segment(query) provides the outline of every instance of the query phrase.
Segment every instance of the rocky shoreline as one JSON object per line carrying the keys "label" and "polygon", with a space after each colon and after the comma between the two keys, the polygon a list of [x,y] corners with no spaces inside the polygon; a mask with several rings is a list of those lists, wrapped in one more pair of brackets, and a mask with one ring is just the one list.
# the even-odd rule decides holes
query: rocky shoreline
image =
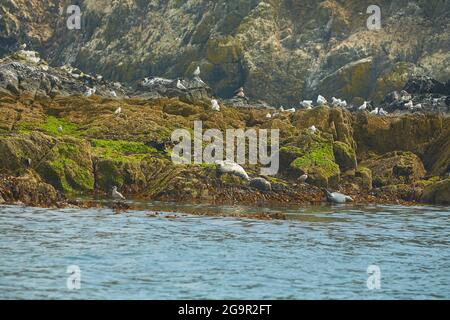
{"label": "rocky shoreline", "polygon": [[[400,102],[402,94],[391,100],[387,99],[384,105],[391,113],[387,116],[327,105],[311,108],[299,108],[291,112],[275,111],[266,104],[238,97],[220,102],[220,112],[211,110],[212,90],[200,79],[181,79],[182,90],[177,79],[145,79],[135,87],[106,81],[100,76],[89,75],[69,66],[58,68],[49,67],[36,53],[22,50],[0,61],[0,204],[21,204],[46,207],[99,206],[96,202],[70,200],[79,195],[109,196],[112,186],[117,186],[125,196],[136,199],[201,203],[262,205],[292,204],[303,205],[318,204],[324,201],[323,187],[349,194],[359,204],[450,204],[450,119],[443,87],[425,78],[411,80],[407,86],[417,88],[418,93],[408,92],[415,104],[422,103],[422,110],[406,110]],[[280,171],[275,177],[264,177],[271,185],[271,190],[259,190],[240,177],[228,174],[218,175],[215,165],[175,165],[171,160],[171,133],[176,129],[192,130],[193,121],[203,121],[203,129],[280,129]],[[249,175],[259,177],[259,166],[244,166]],[[127,209],[129,205],[116,203],[117,209]],[[308,178],[305,183],[298,179],[307,172]],[[311,126],[317,128],[316,133],[309,130]]]}

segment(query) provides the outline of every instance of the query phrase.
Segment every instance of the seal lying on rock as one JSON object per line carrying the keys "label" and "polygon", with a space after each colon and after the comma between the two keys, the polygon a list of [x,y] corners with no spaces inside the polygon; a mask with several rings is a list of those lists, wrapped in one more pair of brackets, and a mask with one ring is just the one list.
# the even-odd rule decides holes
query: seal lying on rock
{"label": "seal lying on rock", "polygon": [[326,195],[327,201],[331,203],[346,203],[347,201],[351,202],[355,201],[349,196],[345,195],[341,193],[335,192],[332,193],[326,189],[323,189],[323,190]]}
{"label": "seal lying on rock", "polygon": [[271,183],[265,179],[260,177],[252,179],[251,178],[249,185],[253,188],[258,189],[262,191],[271,191],[272,189]]}
{"label": "seal lying on rock", "polygon": [[242,166],[232,161],[228,160],[218,160],[214,162],[217,166],[218,171],[221,173],[227,173],[232,174],[250,181],[250,179],[248,175]]}

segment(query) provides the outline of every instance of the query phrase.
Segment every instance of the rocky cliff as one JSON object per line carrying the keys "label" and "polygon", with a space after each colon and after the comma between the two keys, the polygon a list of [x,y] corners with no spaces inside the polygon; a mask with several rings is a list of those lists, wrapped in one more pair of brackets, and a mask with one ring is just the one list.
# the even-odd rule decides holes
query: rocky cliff
{"label": "rocky cliff", "polygon": [[[450,80],[450,0],[414,1],[396,0],[375,2],[381,9],[381,30],[371,31],[366,26],[368,6],[374,1],[350,0],[329,0],[325,1],[307,0],[219,0],[215,1],[199,0],[124,0],[120,1],[96,0],[61,1],[53,0],[1,0],[0,5],[0,55],[16,50],[21,42],[38,51],[53,65],[72,64],[87,72],[101,74],[107,79],[132,82],[150,75],[173,78],[189,76],[197,65],[201,66],[203,78],[220,97],[230,97],[236,88],[243,86],[250,98],[265,100],[272,104],[297,105],[300,98],[309,98],[320,92],[325,95],[342,97],[348,100],[361,99],[380,101],[388,92],[401,89],[410,76],[424,74],[444,82]],[[81,30],[67,30],[66,23],[69,16],[66,12],[68,4],[78,4],[81,9]]]}
{"label": "rocky cliff", "polygon": [[[327,187],[351,194],[358,203],[389,203],[421,201],[443,203],[450,203],[448,191],[450,164],[450,118],[448,114],[421,112],[383,115],[362,111],[351,113],[347,108],[325,105],[309,109],[282,111],[271,108],[236,107],[228,106],[226,101],[220,101],[218,110],[213,110],[208,86],[195,80],[151,79],[148,85],[136,90],[85,73],[80,70],[66,67],[53,68],[35,52],[22,50],[0,60],[0,202],[13,202],[18,199],[26,204],[47,205],[72,194],[107,195],[115,185],[128,196],[157,200],[256,203],[266,202],[303,204],[321,202],[323,194],[320,188]],[[259,183],[228,174],[220,175],[220,171],[213,164],[176,164],[170,159],[173,147],[172,134],[176,128],[192,132],[194,121],[201,121],[204,129],[217,129],[223,132],[228,129],[280,129],[279,172],[274,176],[266,177],[269,188]],[[245,169],[252,178],[260,179],[260,165],[245,164]],[[305,182],[300,179],[306,172],[309,176]]]}

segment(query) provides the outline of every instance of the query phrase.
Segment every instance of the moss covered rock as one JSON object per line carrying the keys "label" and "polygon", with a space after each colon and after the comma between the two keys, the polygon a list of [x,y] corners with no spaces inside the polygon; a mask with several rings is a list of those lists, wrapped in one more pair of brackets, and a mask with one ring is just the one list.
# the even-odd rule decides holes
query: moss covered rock
{"label": "moss covered rock", "polygon": [[356,171],[355,174],[355,178],[359,180],[361,186],[366,189],[369,190],[373,189],[372,188],[373,179],[372,176],[372,171],[369,169],[365,167],[359,166]]}
{"label": "moss covered rock", "polygon": [[45,180],[56,188],[66,193],[79,192],[91,192],[94,188],[94,179],[92,157],[90,143],[73,138],[66,137],[59,140],[39,163],[37,163],[35,169]]}
{"label": "moss covered rock", "polygon": [[433,184],[425,188],[421,198],[422,201],[427,203],[442,204],[450,204],[450,179],[446,179],[446,180]]}
{"label": "moss covered rock", "polygon": [[336,164],[333,151],[333,143],[329,140],[325,139],[313,134],[305,134],[302,137],[298,146],[301,151],[301,155],[290,164],[290,168],[296,177],[306,172],[310,177],[311,184],[322,187],[332,187],[337,185],[340,180],[340,170],[338,164]]}
{"label": "moss covered rock", "polygon": [[343,142],[337,141],[336,140],[333,144],[333,151],[336,162],[339,166],[342,172],[343,171],[354,169],[357,167],[356,153],[355,152],[349,145]]}
{"label": "moss covered rock", "polygon": [[384,155],[375,157],[365,161],[360,165],[371,170],[373,175],[373,183],[374,187],[381,187],[391,185],[396,185],[412,183],[420,180],[425,176],[426,172],[421,159],[416,155],[410,152],[392,152]]}

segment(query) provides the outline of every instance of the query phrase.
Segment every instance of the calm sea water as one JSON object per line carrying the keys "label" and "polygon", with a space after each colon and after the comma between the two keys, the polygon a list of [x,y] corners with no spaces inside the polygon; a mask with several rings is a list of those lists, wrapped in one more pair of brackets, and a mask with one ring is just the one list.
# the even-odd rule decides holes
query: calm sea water
{"label": "calm sea water", "polygon": [[[269,209],[278,212],[289,212],[288,221],[263,221],[248,219],[213,217],[200,217],[179,213],[175,219],[164,215],[156,218],[148,216],[145,210],[116,215],[111,210],[52,210],[3,206],[0,210],[0,298],[7,299],[389,299],[450,299],[450,208],[385,206],[369,207],[329,207]],[[243,207],[180,207],[176,208],[180,213],[195,210],[254,212],[262,209]],[[81,289],[72,291],[67,288],[67,267],[77,265],[81,272]],[[381,272],[379,290],[369,290],[367,286],[367,267],[377,265]],[[164,209],[161,205],[151,204],[153,208]]]}

